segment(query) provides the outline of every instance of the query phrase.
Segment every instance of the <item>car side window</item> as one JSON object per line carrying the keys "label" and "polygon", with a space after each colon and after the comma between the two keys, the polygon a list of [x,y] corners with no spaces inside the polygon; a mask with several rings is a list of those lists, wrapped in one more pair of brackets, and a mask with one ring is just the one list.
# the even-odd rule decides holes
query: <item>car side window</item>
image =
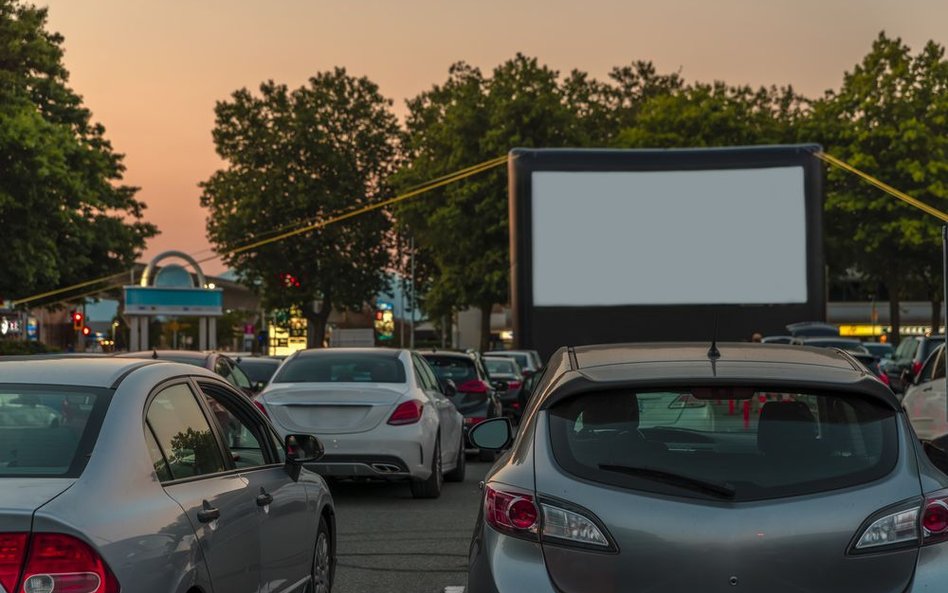
{"label": "car side window", "polygon": [[250,389],[252,386],[251,382],[243,370],[236,364],[232,364],[232,383],[238,387],[244,389]]}
{"label": "car side window", "polygon": [[202,385],[202,394],[234,463],[238,469],[256,467],[269,464],[267,455],[261,443],[265,442],[266,428],[252,421],[254,414],[241,409],[240,405],[225,395],[217,392],[214,388]]}
{"label": "car side window", "polygon": [[433,370],[427,362],[426,360],[421,357],[417,357],[419,367],[423,375],[427,378],[432,390],[441,392],[441,386]]}
{"label": "car side window", "polygon": [[157,471],[165,464],[172,480],[206,475],[225,471],[224,458],[209,423],[189,386],[184,384],[177,384],[164,389],[152,399],[146,417],[147,428],[152,432],[156,448],[151,450],[152,459]]}
{"label": "car side window", "polygon": [[152,459],[154,468],[159,479],[159,481],[164,482],[172,480],[171,470],[167,460],[161,450],[150,427],[146,426],[145,434],[146,438],[146,442],[150,455]]}
{"label": "car side window", "polygon": [[931,373],[931,380],[944,379],[946,370],[945,367],[945,360],[944,358],[945,350],[940,348],[932,358],[934,359],[933,366]]}
{"label": "car side window", "polygon": [[421,386],[425,390],[437,390],[437,382],[425,372],[424,364],[417,355],[412,355],[412,363],[416,374],[416,378]]}

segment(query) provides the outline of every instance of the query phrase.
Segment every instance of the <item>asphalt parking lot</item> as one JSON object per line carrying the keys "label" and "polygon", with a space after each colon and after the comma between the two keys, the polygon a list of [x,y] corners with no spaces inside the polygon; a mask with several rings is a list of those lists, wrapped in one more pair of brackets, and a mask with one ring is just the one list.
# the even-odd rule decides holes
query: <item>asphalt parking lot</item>
{"label": "asphalt parking lot", "polygon": [[457,587],[466,585],[468,552],[472,531],[477,517],[481,494],[479,484],[491,465],[469,461],[465,483],[446,483],[440,499],[433,500],[413,500],[406,484],[334,482],[331,486],[336,506],[338,532],[338,567],[333,593],[443,593],[447,587]]}

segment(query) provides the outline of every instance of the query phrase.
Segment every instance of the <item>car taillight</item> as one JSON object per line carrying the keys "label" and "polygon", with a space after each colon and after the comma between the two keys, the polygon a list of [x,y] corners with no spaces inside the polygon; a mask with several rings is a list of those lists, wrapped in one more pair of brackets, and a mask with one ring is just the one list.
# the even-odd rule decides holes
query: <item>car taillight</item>
{"label": "car taillight", "polygon": [[254,398],[253,402],[258,409],[263,415],[269,419],[270,418],[268,413],[265,407],[259,400],[255,399]]}
{"label": "car taillight", "polygon": [[512,381],[508,381],[508,389],[511,390],[515,390],[520,388],[523,382],[515,380],[510,380]]}
{"label": "car taillight", "polygon": [[920,521],[922,540],[923,545],[936,543],[948,540],[948,490],[943,490],[927,496],[922,512]]}
{"label": "car taillight", "polygon": [[473,427],[487,419],[483,417],[463,417],[463,424],[469,427]]}
{"label": "car taillight", "polygon": [[0,533],[0,587],[5,591],[14,591],[18,582],[26,551],[28,534],[24,533]]}
{"label": "car taillight", "polygon": [[860,535],[854,546],[854,551],[859,552],[875,551],[881,547],[918,542],[918,524],[919,506],[901,510],[877,517]]}
{"label": "car taillight", "polygon": [[891,386],[891,381],[888,376],[885,372],[879,372],[878,376],[881,382],[888,386]]}
{"label": "car taillight", "polygon": [[544,539],[562,545],[570,545],[606,551],[615,551],[614,547],[598,524],[578,509],[564,508],[568,504],[542,500],[538,504],[532,494],[504,486],[488,485],[485,488],[485,521],[495,529],[506,534],[533,540]]}
{"label": "car taillight", "polygon": [[29,548],[28,558],[23,572],[21,593],[119,593],[120,587],[115,577],[98,554],[86,543],[72,536],[61,534],[48,534],[42,533],[33,535]]}
{"label": "car taillight", "polygon": [[912,368],[912,372],[913,376],[917,376],[921,371],[923,364],[921,361],[913,361]]}
{"label": "car taillight", "polygon": [[485,394],[489,392],[490,388],[487,383],[479,379],[472,379],[462,383],[457,388],[458,391],[463,393],[480,394]]}
{"label": "car taillight", "polygon": [[398,405],[390,417],[387,423],[390,425],[405,425],[417,422],[422,418],[423,403],[416,400],[410,400]]}

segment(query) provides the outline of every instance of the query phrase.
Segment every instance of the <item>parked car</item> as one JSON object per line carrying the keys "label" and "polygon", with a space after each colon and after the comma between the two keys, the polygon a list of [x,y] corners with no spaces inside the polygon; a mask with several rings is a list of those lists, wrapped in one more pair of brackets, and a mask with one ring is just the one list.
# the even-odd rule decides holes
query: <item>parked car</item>
{"label": "parked car", "polygon": [[884,361],[882,366],[889,377],[892,388],[896,393],[903,393],[919,373],[924,363],[937,346],[945,342],[945,335],[933,335],[931,336],[910,336],[903,338],[890,361]]}
{"label": "parked car", "polygon": [[263,356],[252,356],[248,357],[239,357],[235,361],[240,369],[246,374],[251,383],[257,391],[260,391],[270,380],[282,362],[282,359]]}
{"label": "parked car", "polygon": [[22,417],[13,425],[0,421],[0,590],[13,592],[152,593],[215,591],[250,593],[261,591],[330,591],[337,560],[333,501],[323,479],[304,467],[319,457],[322,446],[314,436],[301,434],[279,439],[268,422],[244,396],[218,376],[195,365],[111,358],[0,361],[0,409],[53,407],[55,419],[46,412]]}
{"label": "parked car", "polygon": [[888,386],[891,384],[887,374],[882,370],[879,358],[870,353],[849,352],[853,357],[864,366],[883,383]]}
{"label": "parked car", "polygon": [[895,353],[895,349],[891,344],[869,341],[861,343],[873,355],[880,359],[890,359],[894,357]]}
{"label": "parked car", "polygon": [[913,378],[911,384],[907,386],[902,403],[919,439],[925,442],[940,442],[943,448],[948,444],[948,403],[946,399],[945,358],[944,360],[945,344],[940,344],[932,353],[924,364],[918,375]]}
{"label": "parked car", "polygon": [[851,353],[866,354],[870,353],[862,344],[859,340],[836,337],[799,337],[792,340],[790,344],[823,348],[837,348]]}
{"label": "parked car", "polygon": [[[465,438],[470,428],[486,419],[502,416],[502,406],[498,388],[507,388],[505,383],[492,383],[483,361],[483,357],[474,351],[465,353],[443,350],[434,350],[420,353],[433,369],[440,382],[452,386],[450,398],[463,417]],[[477,452],[480,459],[484,461],[492,461],[496,459],[495,453],[491,451]]]}
{"label": "parked car", "polygon": [[443,480],[463,482],[465,474],[465,449],[461,415],[441,388],[434,372],[423,358],[408,350],[361,348],[332,348],[301,351],[289,356],[256,400],[282,435],[302,431],[315,433],[329,445],[329,453],[314,467],[321,475],[336,478],[371,478],[408,481],[415,498],[436,498],[440,496]]}
{"label": "parked car", "polygon": [[490,420],[472,429],[471,440],[482,448],[512,446],[485,477],[483,509],[475,527],[469,563],[468,593],[590,593],[616,591],[739,591],[835,593],[840,591],[911,592],[941,589],[948,578],[948,564],[942,561],[948,544],[948,480],[912,442],[914,434],[895,396],[843,351],[747,344],[701,345],[636,344],[564,348],[552,356],[524,424],[514,437],[507,419]]}
{"label": "parked car", "polygon": [[533,350],[496,350],[485,353],[485,356],[498,357],[506,357],[515,360],[526,376],[537,372],[543,365],[542,361],[537,351]]}
{"label": "parked car", "polygon": [[510,418],[516,423],[518,422],[522,411],[521,393],[524,381],[524,374],[515,359],[507,357],[498,357],[488,353],[484,358],[484,363],[489,376],[492,381],[502,381],[506,383],[506,390],[499,392],[502,408],[502,414]]}
{"label": "parked car", "polygon": [[174,350],[152,350],[115,354],[119,358],[134,358],[158,360],[187,364],[204,368],[213,372],[224,378],[227,382],[241,390],[247,397],[252,397],[257,391],[249,378],[234,360],[223,354],[215,352],[209,352]]}

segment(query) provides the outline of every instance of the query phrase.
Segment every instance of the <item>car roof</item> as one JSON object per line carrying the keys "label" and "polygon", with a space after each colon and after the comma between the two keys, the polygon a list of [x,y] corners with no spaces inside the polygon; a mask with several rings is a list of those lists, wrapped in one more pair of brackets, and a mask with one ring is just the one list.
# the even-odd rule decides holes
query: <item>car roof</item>
{"label": "car roof", "polygon": [[360,347],[335,347],[333,348],[317,348],[302,350],[295,353],[295,358],[316,356],[331,353],[353,353],[376,354],[385,354],[395,358],[399,357],[405,350],[386,348]]}
{"label": "car roof", "polygon": [[476,357],[476,353],[448,350],[441,350],[434,349],[430,350],[421,350],[417,352],[423,356],[428,356],[432,355],[441,356],[446,356],[466,359],[471,360]]}
{"label": "car roof", "polygon": [[36,359],[25,360],[10,358],[0,358],[0,383],[57,385],[107,388],[115,386],[125,376],[136,369],[153,364],[166,364],[156,361],[111,357],[102,358],[98,357],[74,357],[70,358]]}
{"label": "car roof", "polygon": [[136,358],[160,360],[164,358],[174,357],[180,359],[189,359],[204,361],[217,353],[211,353],[199,351],[181,350],[147,350],[145,351],[139,351],[116,354],[115,358]]}
{"label": "car roof", "polygon": [[806,337],[802,336],[794,339],[801,341],[805,344],[838,343],[846,343],[863,345],[861,341],[853,338],[824,336],[818,337]]}
{"label": "car roof", "polygon": [[718,343],[719,358],[708,358],[710,343],[639,343],[578,347],[558,350],[551,359],[549,367],[558,369],[556,375],[571,375],[560,382],[551,378],[540,397],[546,400],[542,405],[548,406],[574,393],[609,386],[722,384],[820,389],[848,389],[871,395],[897,410],[899,405],[893,394],[849,354],[835,349],[772,344],[738,343]]}

